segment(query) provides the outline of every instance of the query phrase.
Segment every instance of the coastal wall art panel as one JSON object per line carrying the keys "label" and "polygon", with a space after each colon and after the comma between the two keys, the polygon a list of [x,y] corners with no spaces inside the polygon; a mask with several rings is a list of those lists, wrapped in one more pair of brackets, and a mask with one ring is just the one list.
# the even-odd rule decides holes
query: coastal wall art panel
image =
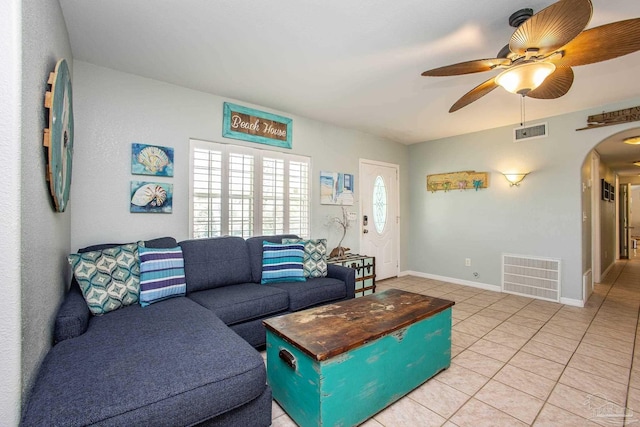
{"label": "coastal wall art panel", "polygon": [[131,174],[173,177],[174,173],[174,152],[173,148],[143,144],[139,143],[132,143],[131,166]]}
{"label": "coastal wall art panel", "polygon": [[354,205],[354,175],[350,174],[334,172],[320,172],[320,186],[321,204],[330,205]]}
{"label": "coastal wall art panel", "polygon": [[173,189],[173,184],[165,183],[138,181],[131,181],[130,198],[130,212],[135,213],[172,213]]}
{"label": "coastal wall art panel", "polygon": [[285,117],[226,102],[223,105],[223,136],[225,137],[290,149],[292,148],[292,119]]}

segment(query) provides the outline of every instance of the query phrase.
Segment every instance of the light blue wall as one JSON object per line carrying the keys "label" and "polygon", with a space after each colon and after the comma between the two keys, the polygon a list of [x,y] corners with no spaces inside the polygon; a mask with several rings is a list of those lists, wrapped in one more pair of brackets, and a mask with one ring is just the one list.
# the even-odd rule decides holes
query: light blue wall
{"label": "light blue wall", "polygon": [[[408,148],[404,145],[356,131],[333,126],[299,116],[209,94],[96,66],[80,61],[74,61],[74,89],[76,120],[76,139],[70,204],[73,208],[72,215],[71,245],[74,249],[106,241],[126,241],[169,235],[181,240],[188,238],[189,138],[267,148],[267,146],[222,137],[223,102],[227,101],[293,118],[293,150],[279,150],[310,157],[312,162],[311,233],[313,237],[329,237],[328,248],[335,247],[340,237],[338,230],[325,227],[327,216],[336,216],[341,212],[339,207],[319,205],[319,171],[330,171],[354,174],[356,195],[359,191],[358,167],[360,158],[389,162],[400,165],[401,183],[408,182]],[[173,214],[130,214],[129,209],[129,182],[141,178],[130,173],[130,155],[133,142],[175,147],[175,177],[160,179],[174,184]],[[357,253],[359,246],[359,227],[355,224],[347,233],[344,244]],[[408,212],[407,186],[401,189],[401,212]],[[358,196],[350,210],[358,212]],[[401,230],[403,241],[407,233],[405,226]]]}
{"label": "light blue wall", "polygon": [[[623,103],[604,106],[576,113],[544,119],[549,125],[549,138],[513,143],[512,130],[516,125],[413,145],[409,147],[410,237],[408,243],[407,266],[410,271],[497,286],[501,286],[501,258],[503,253],[556,258],[562,259],[562,298],[582,301],[582,274],[589,266],[583,265],[582,252],[584,246],[582,228],[582,165],[589,151],[607,136],[634,125],[629,124],[578,132],[577,128],[585,127],[587,115],[639,105],[640,98]],[[430,193],[426,188],[426,175],[466,170],[491,172],[489,188],[476,192],[472,190]],[[531,171],[520,187],[510,187],[500,172]],[[472,258],[472,267],[465,267],[465,258]]]}
{"label": "light blue wall", "polygon": [[48,183],[45,179],[47,168],[43,145],[43,131],[48,125],[46,111],[44,107],[44,96],[48,88],[47,81],[58,60],[65,57],[71,66],[72,56],[65,22],[58,2],[49,0],[28,0],[21,2],[22,14],[21,48],[22,52],[22,91],[21,96],[22,116],[20,165],[21,171],[20,194],[21,282],[13,285],[20,286],[22,312],[22,379],[23,397],[29,391],[39,365],[52,343],[53,319],[69,281],[68,266],[66,259],[70,246],[71,208],[62,214],[54,211]]}

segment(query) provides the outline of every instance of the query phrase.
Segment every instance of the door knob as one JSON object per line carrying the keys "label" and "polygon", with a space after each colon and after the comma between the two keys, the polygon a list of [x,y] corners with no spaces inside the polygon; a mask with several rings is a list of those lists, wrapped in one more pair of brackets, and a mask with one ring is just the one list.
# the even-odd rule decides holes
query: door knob
{"label": "door knob", "polygon": [[365,234],[369,232],[368,229],[364,229],[363,232]]}

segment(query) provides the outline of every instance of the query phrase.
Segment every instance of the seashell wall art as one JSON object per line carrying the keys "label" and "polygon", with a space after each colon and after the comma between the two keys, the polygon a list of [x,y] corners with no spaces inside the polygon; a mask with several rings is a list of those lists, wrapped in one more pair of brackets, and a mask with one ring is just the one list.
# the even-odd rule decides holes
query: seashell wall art
{"label": "seashell wall art", "polygon": [[131,181],[130,204],[130,212],[135,213],[172,213],[173,191],[173,184],[165,183],[148,182],[140,181]]}
{"label": "seashell wall art", "polygon": [[174,172],[174,152],[173,148],[136,143],[132,143],[131,169],[131,173],[135,174],[161,176],[172,177]]}

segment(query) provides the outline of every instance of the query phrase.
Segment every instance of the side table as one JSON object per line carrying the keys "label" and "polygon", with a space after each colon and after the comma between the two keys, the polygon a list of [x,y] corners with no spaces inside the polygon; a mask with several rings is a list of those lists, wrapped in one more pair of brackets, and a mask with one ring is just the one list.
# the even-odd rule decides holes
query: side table
{"label": "side table", "polygon": [[365,255],[353,254],[346,254],[346,257],[340,258],[336,257],[327,259],[327,263],[339,265],[355,269],[356,270],[355,279],[355,297],[359,297],[375,293],[375,257]]}

